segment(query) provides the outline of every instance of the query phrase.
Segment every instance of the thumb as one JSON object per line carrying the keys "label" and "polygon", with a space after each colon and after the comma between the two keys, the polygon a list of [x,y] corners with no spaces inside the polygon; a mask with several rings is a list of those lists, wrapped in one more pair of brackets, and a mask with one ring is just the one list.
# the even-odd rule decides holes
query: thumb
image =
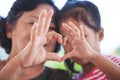
{"label": "thumb", "polygon": [[46,57],[46,62],[48,60],[57,61],[61,62],[62,61],[60,56],[57,55],[57,53],[49,52],[47,52]]}
{"label": "thumb", "polygon": [[72,58],[74,56],[72,52],[67,52],[69,53],[65,53],[65,55],[61,58],[62,60],[63,61],[69,58]]}

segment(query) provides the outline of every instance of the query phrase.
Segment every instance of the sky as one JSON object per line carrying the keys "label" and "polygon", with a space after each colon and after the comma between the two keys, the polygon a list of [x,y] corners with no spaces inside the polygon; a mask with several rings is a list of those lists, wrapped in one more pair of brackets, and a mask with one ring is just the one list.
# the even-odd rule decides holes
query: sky
{"label": "sky", "polygon": [[[120,32],[119,28],[120,26],[119,22],[120,24],[119,20],[120,22],[119,18],[120,20],[120,10],[119,8],[120,6],[118,1],[120,0],[88,0],[90,1],[97,5],[97,6],[99,9],[101,16],[101,22],[102,26],[104,29],[104,37],[103,42],[102,40],[100,44],[101,48],[101,52],[104,54],[111,54],[114,50],[120,46],[120,38],[119,36]],[[15,0],[0,0],[0,15],[4,17],[6,17],[11,6]],[[65,4],[63,3],[67,0],[55,0],[55,4],[60,8]],[[1,54],[4,53],[3,49],[0,48],[0,57],[3,56],[3,57],[7,55],[3,54],[5,55]]]}

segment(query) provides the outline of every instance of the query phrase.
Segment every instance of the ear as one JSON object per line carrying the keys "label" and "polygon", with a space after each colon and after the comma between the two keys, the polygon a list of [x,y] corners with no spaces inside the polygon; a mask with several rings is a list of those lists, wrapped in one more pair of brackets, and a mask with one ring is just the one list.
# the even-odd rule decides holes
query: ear
{"label": "ear", "polygon": [[98,33],[99,35],[99,41],[102,41],[104,37],[104,30],[101,26],[101,28]]}
{"label": "ear", "polygon": [[6,24],[6,33],[7,37],[11,39],[12,37],[12,27],[10,23],[8,21]]}

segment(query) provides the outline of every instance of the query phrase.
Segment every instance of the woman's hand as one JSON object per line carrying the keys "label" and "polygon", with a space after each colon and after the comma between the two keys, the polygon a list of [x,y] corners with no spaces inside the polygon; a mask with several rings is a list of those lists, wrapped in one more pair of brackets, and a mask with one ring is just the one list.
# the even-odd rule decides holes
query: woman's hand
{"label": "woman's hand", "polygon": [[38,23],[35,23],[32,28],[31,33],[31,37],[30,41],[26,47],[25,47],[21,53],[23,58],[23,60],[27,60],[25,61],[23,61],[23,65],[24,67],[28,67],[32,65],[36,65],[44,63],[46,60],[50,60],[61,61],[60,57],[52,52],[48,52],[45,50],[45,46],[49,40],[53,38],[53,37],[60,43],[62,43],[62,39],[61,35],[58,34],[54,32],[48,32],[49,27],[51,22],[52,14],[53,16],[53,12],[51,9],[47,14],[47,11],[45,10],[43,10],[40,15],[39,18]]}
{"label": "woman's hand", "polygon": [[[48,60],[61,61],[61,58],[56,54],[52,52],[48,52],[45,50],[45,46],[49,40],[53,39],[52,38],[56,39],[57,42],[61,44],[62,44],[62,36],[60,34],[53,32],[48,32],[49,27],[51,22],[51,19],[53,14],[53,10],[51,10],[47,12],[46,10],[42,10],[42,12],[41,12],[37,23],[34,23],[33,27],[32,25],[30,40],[26,46],[20,53],[11,59],[10,60],[6,65],[1,71],[0,76],[1,76],[0,79],[18,80],[25,80],[33,78],[37,76],[42,72],[43,68],[43,66],[44,62]],[[2,75],[3,77],[5,73],[6,74],[6,78],[2,77]],[[10,75],[9,73],[10,71]]]}
{"label": "woman's hand", "polygon": [[[53,38],[57,40],[60,44],[62,43],[62,39],[61,35],[58,34],[54,32],[48,32],[49,27],[51,22],[52,14],[53,16],[53,12],[51,9],[47,14],[47,11],[45,10],[43,10],[40,15],[39,18],[38,23],[35,23],[32,28],[31,33],[31,37],[30,41],[27,46],[23,49],[24,50],[20,52],[22,53],[20,53],[22,61],[21,64],[24,68],[28,68],[26,70],[28,70],[28,71],[25,71],[28,73],[29,69],[29,68],[31,69],[32,68],[34,69],[33,65],[34,67],[39,66],[39,69],[38,71],[40,72],[42,71],[39,71],[43,69],[40,69],[40,67],[42,68],[45,61],[49,60],[60,61],[61,61],[61,59],[58,55],[53,53],[54,52],[48,52],[45,50],[45,46],[49,40]],[[36,71],[35,69],[34,71]]]}

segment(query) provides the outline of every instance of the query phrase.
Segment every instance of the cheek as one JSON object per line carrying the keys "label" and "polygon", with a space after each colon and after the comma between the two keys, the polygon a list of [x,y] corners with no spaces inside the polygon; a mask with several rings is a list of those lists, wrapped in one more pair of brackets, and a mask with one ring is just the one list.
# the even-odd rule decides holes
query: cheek
{"label": "cheek", "polygon": [[19,32],[13,31],[12,34],[12,51],[14,51],[14,53],[18,53],[22,51],[25,47],[29,41],[28,38],[28,36],[24,33],[23,35],[24,30],[23,32]]}
{"label": "cheek", "polygon": [[98,50],[98,42],[96,37],[92,37],[90,38],[86,38],[86,39],[89,44],[94,50]]}
{"label": "cheek", "polygon": [[22,30],[16,30],[14,34],[15,40],[15,42],[16,40],[19,45],[20,43],[19,47],[20,45],[24,47],[25,47],[30,40],[30,29],[28,29],[24,30],[20,31]]}
{"label": "cheek", "polygon": [[28,30],[23,30],[25,31],[21,32],[21,37],[24,39],[22,40],[29,41],[30,41],[31,31],[31,29],[26,29]]}

